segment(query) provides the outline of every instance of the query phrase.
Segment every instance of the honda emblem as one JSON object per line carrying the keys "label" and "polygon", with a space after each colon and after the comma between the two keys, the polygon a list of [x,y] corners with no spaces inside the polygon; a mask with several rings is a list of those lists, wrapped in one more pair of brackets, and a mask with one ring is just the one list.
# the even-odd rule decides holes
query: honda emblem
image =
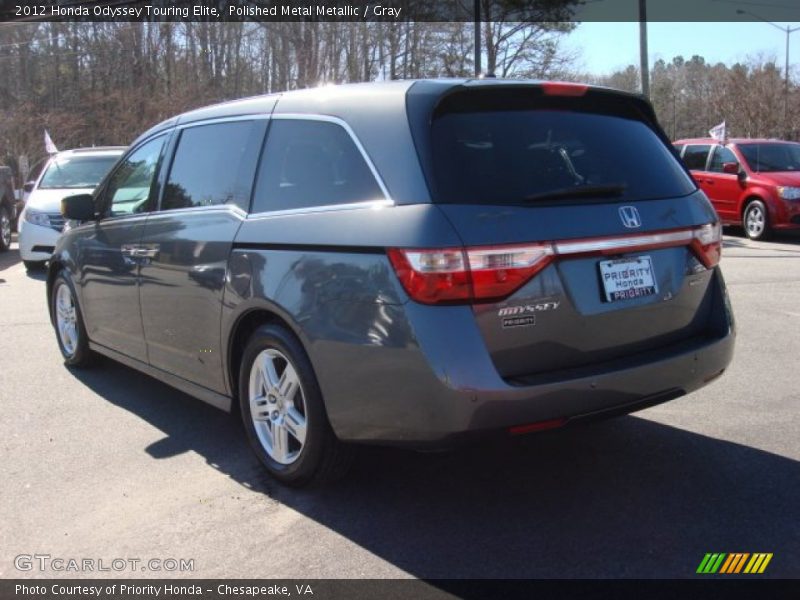
{"label": "honda emblem", "polygon": [[642,223],[640,215],[636,207],[632,206],[619,207],[619,214],[623,225],[627,228],[636,228],[641,227]]}

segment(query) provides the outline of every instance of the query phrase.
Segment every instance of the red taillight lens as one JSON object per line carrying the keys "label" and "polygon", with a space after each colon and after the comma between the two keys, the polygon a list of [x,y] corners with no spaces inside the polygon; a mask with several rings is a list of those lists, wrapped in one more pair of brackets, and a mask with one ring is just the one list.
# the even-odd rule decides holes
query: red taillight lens
{"label": "red taillight lens", "polygon": [[698,258],[706,268],[712,268],[719,264],[721,258],[722,240],[721,223],[710,223],[694,229],[691,246]]}
{"label": "red taillight lens", "polygon": [[721,227],[719,223],[709,223],[696,228],[671,230],[653,233],[519,245],[433,249],[388,249],[388,256],[405,290],[414,301],[426,304],[477,302],[503,299],[510,295],[550,264],[555,257],[570,258],[580,256],[604,256],[688,245],[706,268],[713,268],[719,263],[721,255]]}
{"label": "red taillight lens", "polygon": [[427,304],[472,301],[483,301],[507,297],[545,267],[552,260],[553,250],[549,244],[534,244],[522,246],[478,247],[465,249],[455,248],[429,250],[425,249],[388,249],[388,256],[405,290],[415,301]]}
{"label": "red taillight lens", "polygon": [[471,284],[463,249],[458,248],[431,250],[414,250],[388,249],[388,256],[406,292],[415,300],[421,303],[432,304],[448,302],[469,301],[471,297]]}

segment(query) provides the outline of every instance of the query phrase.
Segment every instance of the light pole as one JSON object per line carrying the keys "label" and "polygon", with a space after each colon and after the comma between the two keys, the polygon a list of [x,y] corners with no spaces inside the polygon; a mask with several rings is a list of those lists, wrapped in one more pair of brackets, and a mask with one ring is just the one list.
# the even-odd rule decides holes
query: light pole
{"label": "light pole", "polygon": [[646,0],[639,0],[639,17],[640,39],[640,64],[641,90],[643,95],[648,98],[650,97],[649,74],[648,45],[647,40],[647,23]]}
{"label": "light pole", "polygon": [[785,137],[788,138],[790,134],[789,128],[788,117],[789,89],[789,61],[790,35],[795,32],[799,31],[800,27],[791,28],[787,25],[785,28],[758,15],[749,11],[737,9],[736,13],[742,15],[749,15],[774,27],[782,31],[786,34],[786,47],[785,62],[784,85],[784,125]]}
{"label": "light pole", "polygon": [[481,11],[480,0],[474,0],[474,65],[475,77],[480,77],[482,68],[481,63]]}

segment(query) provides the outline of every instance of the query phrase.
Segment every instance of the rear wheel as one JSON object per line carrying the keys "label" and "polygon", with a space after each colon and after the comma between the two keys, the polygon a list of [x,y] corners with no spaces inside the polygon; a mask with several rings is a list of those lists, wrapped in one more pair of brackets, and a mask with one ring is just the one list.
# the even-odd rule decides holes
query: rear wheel
{"label": "rear wheel", "polygon": [[10,248],[12,236],[12,222],[9,209],[5,206],[0,206],[0,251],[5,251]]}
{"label": "rear wheel", "polygon": [[77,367],[86,367],[93,363],[96,355],[89,347],[87,335],[73,285],[66,273],[62,271],[57,276],[53,284],[51,294],[51,308],[58,344],[66,365]]}
{"label": "rear wheel", "polygon": [[257,456],[272,476],[284,483],[293,486],[325,483],[343,476],[351,464],[352,450],[337,439],[328,421],[319,387],[310,361],[300,343],[291,332],[278,325],[265,325],[256,330],[245,347],[240,370],[239,391],[241,413],[249,441]]}
{"label": "rear wheel", "polygon": [[760,240],[767,239],[771,233],[768,214],[765,204],[759,200],[753,200],[747,206],[744,213],[743,220],[744,230],[747,237],[753,240]]}

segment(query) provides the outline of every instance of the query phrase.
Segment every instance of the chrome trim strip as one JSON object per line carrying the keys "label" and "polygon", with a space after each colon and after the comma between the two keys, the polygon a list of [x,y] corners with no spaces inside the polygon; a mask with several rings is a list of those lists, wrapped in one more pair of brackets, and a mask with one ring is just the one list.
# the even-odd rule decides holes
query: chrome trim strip
{"label": "chrome trim strip", "polygon": [[309,207],[271,211],[265,211],[249,215],[246,220],[259,220],[277,217],[296,215],[319,213],[342,211],[368,208],[377,209],[395,206],[394,201],[387,199],[381,199],[379,200],[342,204],[321,205],[314,207]]}
{"label": "chrome trim strip", "polygon": [[161,215],[169,216],[174,215],[191,214],[197,212],[206,213],[229,212],[243,221],[247,216],[247,213],[237,205],[233,204],[220,204],[216,205],[196,206],[155,211],[148,214],[153,218],[157,218]]}
{"label": "chrome trim strip", "polygon": [[636,236],[629,236],[570,242],[555,242],[553,246],[557,255],[563,255],[587,253],[620,249],[634,249],[638,247],[686,242],[690,242],[694,237],[693,229]]}
{"label": "chrome trim strip", "polygon": [[191,121],[184,123],[177,123],[173,129],[180,130],[198,126],[202,126],[220,123],[256,120],[267,120],[271,117],[269,113],[254,113],[252,114],[227,116],[223,117],[213,117],[195,121]]}
{"label": "chrome trim strip", "polygon": [[385,184],[364,147],[348,123],[341,118],[328,115],[317,114],[289,113],[281,113],[277,114],[273,113],[270,119],[279,120],[303,120],[328,122],[336,124],[342,127],[348,134],[358,149],[374,177],[385,197],[385,199],[390,200],[394,203],[388,190]]}

